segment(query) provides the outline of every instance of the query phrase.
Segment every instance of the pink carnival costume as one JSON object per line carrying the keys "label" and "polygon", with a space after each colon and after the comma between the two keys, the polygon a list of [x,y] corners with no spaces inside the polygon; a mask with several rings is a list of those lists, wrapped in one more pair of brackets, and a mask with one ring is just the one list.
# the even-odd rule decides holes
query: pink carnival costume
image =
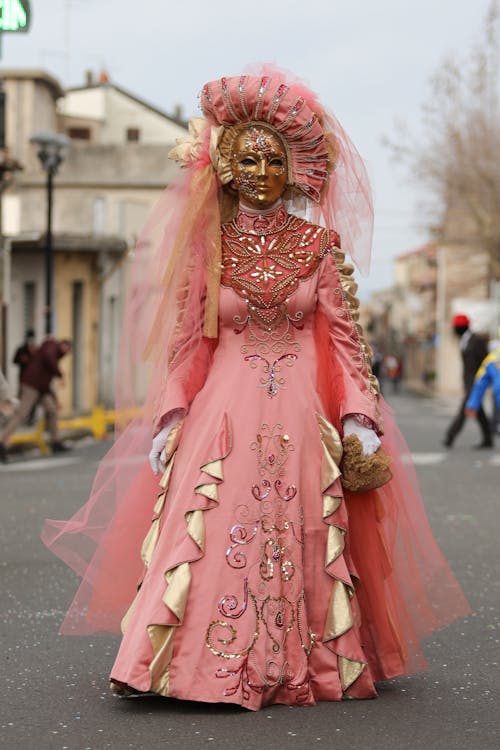
{"label": "pink carnival costume", "polygon": [[[339,241],[363,270],[367,265],[372,213],[368,182],[359,156],[334,117],[327,115],[310,91],[272,71],[259,75],[220,79],[204,87],[200,100],[206,119],[191,123],[191,136],[174,151],[186,167],[177,182],[169,187],[139,242],[123,340],[120,409],[133,405],[131,372],[144,349],[152,362],[151,383],[143,413],[126,427],[100,467],[89,502],[69,522],[47,522],[43,540],[84,578],[62,627],[62,633],[117,632],[121,621],[123,640],[110,677],[122,694],[134,690],[199,701],[237,703],[253,710],[270,703],[302,704],[376,695],[374,682],[426,667],[418,640],[469,610],[459,587],[432,537],[405,446],[370,371],[370,352],[359,326],[355,285]],[[231,144],[235,134],[252,125],[266,127],[283,141],[287,157],[287,193],[267,211],[240,207],[220,223],[231,202]],[[392,456],[392,480],[380,488],[352,495],[342,488],[342,429],[349,414],[378,431],[384,451]],[[157,430],[177,417],[167,439],[166,466],[159,490],[147,463],[152,421]],[[306,208],[309,221],[288,210]]]}

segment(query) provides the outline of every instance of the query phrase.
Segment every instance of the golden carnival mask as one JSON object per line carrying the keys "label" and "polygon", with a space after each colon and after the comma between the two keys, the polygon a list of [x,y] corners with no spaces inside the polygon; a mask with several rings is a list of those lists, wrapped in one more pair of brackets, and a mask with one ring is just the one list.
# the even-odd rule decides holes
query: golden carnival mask
{"label": "golden carnival mask", "polygon": [[288,160],[285,146],[281,138],[270,129],[260,124],[252,124],[236,129],[231,145],[230,166],[232,177],[232,185],[237,191],[241,199],[250,206],[265,208],[275,203],[283,193],[287,183],[287,172]]}

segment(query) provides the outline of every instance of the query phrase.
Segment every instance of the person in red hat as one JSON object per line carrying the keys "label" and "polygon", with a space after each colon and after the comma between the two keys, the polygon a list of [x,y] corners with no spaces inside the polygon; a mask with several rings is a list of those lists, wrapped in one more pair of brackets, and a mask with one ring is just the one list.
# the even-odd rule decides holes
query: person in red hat
{"label": "person in red hat", "polygon": [[[464,314],[455,314],[452,320],[452,324],[455,334],[459,337],[463,368],[463,374],[464,396],[456,415],[446,431],[443,443],[446,447],[451,448],[457,436],[462,429],[466,419],[465,407],[474,382],[475,375],[483,360],[488,355],[487,343],[485,339],[479,335],[471,332],[469,318]],[[476,414],[476,417],[482,433],[482,441],[475,447],[480,448],[493,448],[493,439],[491,427],[488,419],[481,405]]]}

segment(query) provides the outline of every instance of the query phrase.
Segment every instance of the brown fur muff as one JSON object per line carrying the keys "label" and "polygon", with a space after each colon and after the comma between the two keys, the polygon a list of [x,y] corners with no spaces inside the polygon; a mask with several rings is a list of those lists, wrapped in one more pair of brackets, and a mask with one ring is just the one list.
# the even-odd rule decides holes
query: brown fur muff
{"label": "brown fur muff", "polygon": [[380,449],[370,456],[363,455],[362,445],[357,435],[350,435],[343,439],[343,455],[340,467],[342,474],[342,485],[351,492],[362,492],[378,488],[392,479],[392,473],[390,469],[391,458]]}

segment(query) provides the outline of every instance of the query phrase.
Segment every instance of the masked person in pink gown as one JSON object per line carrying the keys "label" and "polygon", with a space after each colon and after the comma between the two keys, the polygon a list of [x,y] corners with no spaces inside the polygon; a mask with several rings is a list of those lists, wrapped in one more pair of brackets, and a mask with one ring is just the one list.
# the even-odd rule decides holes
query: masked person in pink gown
{"label": "masked person in pink gown", "polygon": [[253,710],[272,703],[311,705],[317,701],[375,697],[375,683],[426,667],[419,640],[469,610],[468,606],[430,531],[406,448],[370,369],[370,352],[358,322],[356,287],[344,250],[364,272],[368,267],[373,205],[363,161],[335,118],[324,110],[311,90],[268,68],[259,74],[224,78],[205,85],[200,98],[204,117],[190,122],[190,135],[170,154],[184,166],[178,179],[167,189],[138,243],[125,323],[118,408],[134,406],[132,373],[143,354],[150,363],[150,386],[140,415],[119,433],[113,448],[101,464],[89,502],[68,522],[48,521],[43,540],[82,576],[82,583],[62,625],[63,633],[122,632],[124,636],[111,672],[112,689],[121,696],[144,691],[188,700],[236,703]]}

